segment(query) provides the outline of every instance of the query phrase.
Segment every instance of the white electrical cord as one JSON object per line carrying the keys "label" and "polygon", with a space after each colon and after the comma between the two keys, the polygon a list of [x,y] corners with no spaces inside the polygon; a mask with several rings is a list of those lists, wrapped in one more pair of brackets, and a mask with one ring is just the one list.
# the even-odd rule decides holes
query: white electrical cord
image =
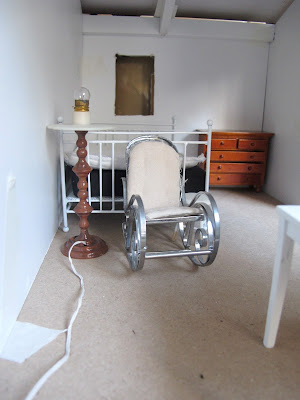
{"label": "white electrical cord", "polygon": [[32,400],[40,389],[51,376],[68,360],[70,354],[70,350],[72,327],[81,306],[83,297],[85,292],[83,278],[76,270],[74,266],[70,255],[72,250],[74,246],[81,243],[86,244],[84,241],[77,241],[70,248],[68,256],[73,273],[80,279],[81,291],[79,296],[78,301],[77,307],[71,318],[68,326],[66,330],[67,334],[66,342],[65,347],[65,355],[44,374],[34,386],[31,390],[26,396],[25,400]]}

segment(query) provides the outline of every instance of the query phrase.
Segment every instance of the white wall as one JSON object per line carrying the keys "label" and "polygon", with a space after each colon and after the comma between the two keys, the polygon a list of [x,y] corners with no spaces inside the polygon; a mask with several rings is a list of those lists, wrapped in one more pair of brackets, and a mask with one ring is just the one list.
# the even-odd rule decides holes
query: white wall
{"label": "white wall", "polygon": [[265,191],[285,204],[300,204],[300,0],[295,0],[285,13],[276,24],[275,39],[270,47],[270,51],[267,86],[265,109],[264,126],[264,130],[274,132],[275,136],[272,140],[272,145],[269,160],[267,182],[265,187]]}
{"label": "white wall", "polygon": [[[262,130],[262,124],[269,42],[273,39],[273,25],[241,23],[237,22],[176,20],[172,22],[168,35],[164,38],[159,35],[159,21],[155,18],[92,16],[84,15],[83,35],[82,83],[91,90],[91,110],[92,122],[112,122],[141,121],[159,123],[170,123],[172,115],[176,115],[178,130],[191,130],[205,127],[207,119],[213,119],[215,129]],[[114,115],[115,89],[115,57],[116,53],[124,55],[155,55],[155,64],[154,117],[123,117]]]}
{"label": "white wall", "polygon": [[[64,115],[66,120],[71,120],[74,88],[79,85],[80,79],[79,67],[82,48],[82,18],[80,0],[15,0],[2,2],[0,15],[1,43],[1,138],[0,181],[1,192],[0,207],[2,214],[0,221],[0,348],[6,338],[21,308],[56,231],[58,226],[58,208],[57,204],[58,192],[57,172],[58,168],[58,149],[55,134],[46,130],[48,124],[55,123],[58,115]],[[16,177],[16,185],[7,202],[6,191],[7,178],[10,174]],[[15,201],[16,207],[9,207]]]}

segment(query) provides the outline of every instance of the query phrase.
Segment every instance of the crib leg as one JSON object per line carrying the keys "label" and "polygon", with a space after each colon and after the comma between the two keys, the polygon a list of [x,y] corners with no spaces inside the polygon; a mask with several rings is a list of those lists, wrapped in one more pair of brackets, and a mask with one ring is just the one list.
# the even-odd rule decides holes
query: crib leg
{"label": "crib leg", "polygon": [[67,216],[67,211],[65,207],[63,205],[63,228],[62,228],[64,232],[68,232],[69,230]]}
{"label": "crib leg", "polygon": [[66,193],[65,174],[64,157],[63,138],[63,134],[64,133],[60,132],[60,178],[61,192],[62,200],[63,220],[63,231],[68,233],[69,229],[67,219],[67,208]]}

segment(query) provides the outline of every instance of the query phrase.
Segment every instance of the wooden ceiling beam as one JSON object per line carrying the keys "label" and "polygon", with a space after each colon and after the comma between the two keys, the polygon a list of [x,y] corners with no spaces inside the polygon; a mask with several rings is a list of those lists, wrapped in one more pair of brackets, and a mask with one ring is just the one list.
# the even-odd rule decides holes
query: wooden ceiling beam
{"label": "wooden ceiling beam", "polygon": [[176,0],[158,0],[154,16],[160,18],[160,33],[163,37],[167,34],[170,24],[172,20],[175,16],[177,11],[177,5],[175,4]]}

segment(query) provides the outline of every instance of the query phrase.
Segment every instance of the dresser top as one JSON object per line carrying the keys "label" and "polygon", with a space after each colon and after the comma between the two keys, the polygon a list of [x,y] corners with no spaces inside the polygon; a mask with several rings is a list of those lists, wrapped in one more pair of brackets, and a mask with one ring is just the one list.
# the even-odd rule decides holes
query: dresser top
{"label": "dresser top", "polygon": [[[223,130],[213,130],[212,133],[212,138],[238,138],[259,139],[268,139],[275,135],[273,133],[258,131],[253,131]],[[201,134],[201,130],[199,130],[200,135]]]}

